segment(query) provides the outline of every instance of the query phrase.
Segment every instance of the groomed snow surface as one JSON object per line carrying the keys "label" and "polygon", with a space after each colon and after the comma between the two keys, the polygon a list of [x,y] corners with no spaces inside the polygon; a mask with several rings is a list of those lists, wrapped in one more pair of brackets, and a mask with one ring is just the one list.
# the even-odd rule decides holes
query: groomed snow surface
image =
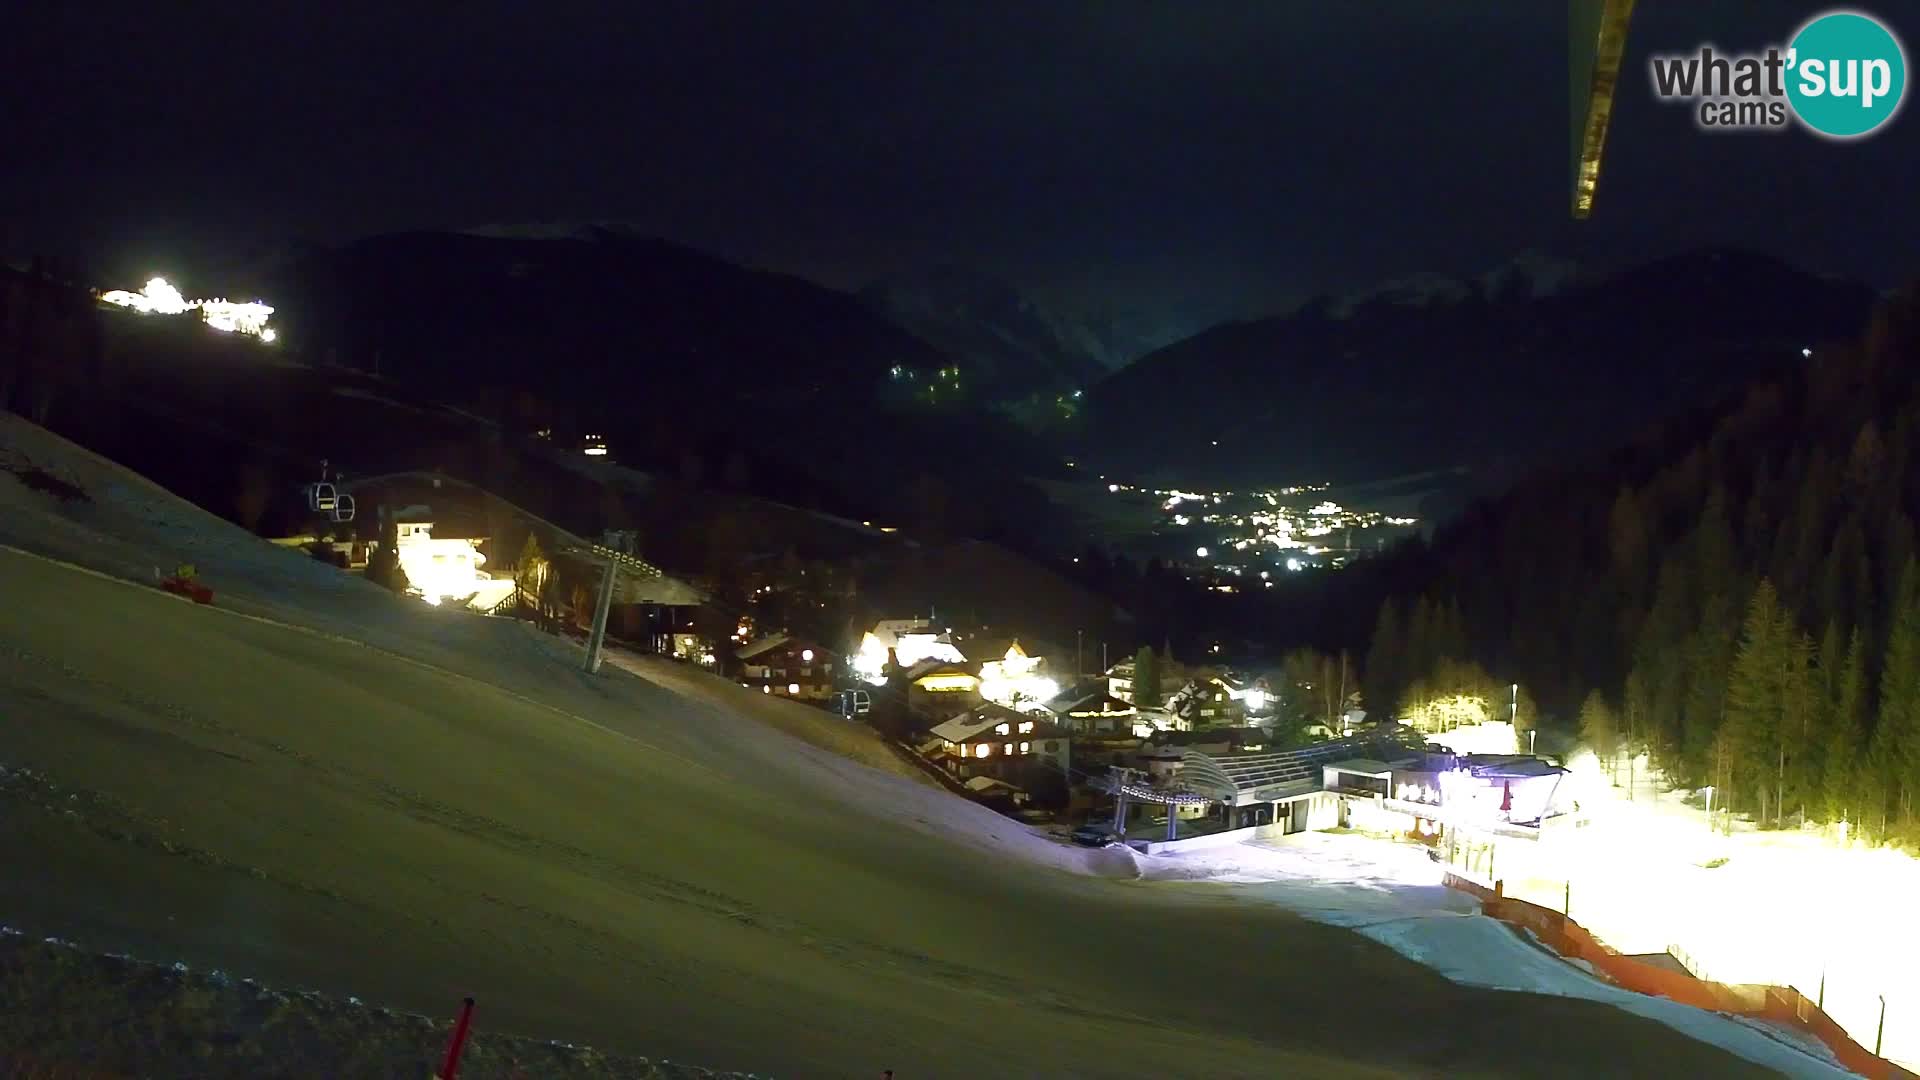
{"label": "groomed snow surface", "polygon": [[1274,904],[1317,920],[1351,928],[1463,984],[1587,999],[1607,1003],[1655,1020],[1763,1066],[1794,1077],[1841,1077],[1853,1075],[1837,1065],[1824,1046],[1790,1031],[1620,989],[1598,979],[1498,921],[1478,914],[1478,904],[1470,897],[1441,883],[1441,869],[1418,848],[1354,835],[1304,834],[1282,839],[1136,857],[1145,878],[1167,880],[1209,880],[1238,883],[1250,901]]}
{"label": "groomed snow surface", "polygon": [[1742,819],[1725,835],[1726,816],[1715,811],[1720,832],[1707,828],[1704,792],[1662,790],[1650,779],[1644,757],[1634,767],[1632,799],[1628,799],[1626,761],[1620,762],[1617,787],[1589,753],[1570,759],[1581,802],[1593,819],[1556,857],[1530,860],[1500,854],[1507,894],[1557,909],[1570,898],[1572,916],[1614,948],[1631,953],[1662,952],[1675,945],[1688,956],[1696,973],[1719,982],[1789,985],[1815,1001],[1863,1047],[1873,1050],[1885,999],[1884,1056],[1913,1070],[1920,1062],[1920,941],[1908,930],[1914,897],[1920,896],[1920,862],[1903,852],[1842,843],[1837,829],[1758,830]]}
{"label": "groomed snow surface", "polygon": [[[789,1075],[1005,1076],[1482,1074],[1494,1071],[1723,1071],[1734,1062],[1606,1009],[1472,988],[1498,987],[1608,1003],[1794,1077],[1835,1072],[1753,1026],[1604,986],[1473,911],[1419,851],[1325,835],[1161,857],[1073,848],[939,790],[860,727],[667,663],[623,656],[597,679],[579,673],[574,646],[511,622],[425,608],[262,541],[43,431],[0,413],[0,448],[87,490],[89,500],[62,503],[0,471],[0,541],[101,572],[95,575],[0,549],[9,610],[0,632],[0,765],[35,767],[61,786],[63,812],[5,803],[0,858],[35,873],[0,876],[0,920],[164,962],[177,958],[434,1014],[471,992],[507,1030]],[[182,560],[194,562],[219,595],[213,611],[99,576],[142,581]],[[1347,927],[1437,971],[1457,986],[1315,921]]]}

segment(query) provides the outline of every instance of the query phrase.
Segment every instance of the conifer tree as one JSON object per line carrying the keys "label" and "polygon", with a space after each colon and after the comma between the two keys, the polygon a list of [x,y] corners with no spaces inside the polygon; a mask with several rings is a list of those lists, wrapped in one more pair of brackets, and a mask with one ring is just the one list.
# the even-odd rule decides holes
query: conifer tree
{"label": "conifer tree", "polygon": [[1896,800],[1897,810],[1903,821],[1910,817],[1915,777],[1920,775],[1920,577],[1913,560],[1908,559],[1891,606],[1892,619],[1882,671],[1878,719],[1874,740],[1884,778],[1888,783],[1886,794]]}
{"label": "conifer tree", "polygon": [[1864,752],[1864,725],[1866,706],[1865,644],[1861,633],[1856,627],[1848,641],[1843,660],[1838,662],[1838,678],[1834,685],[1830,721],[1830,733],[1826,741],[1823,775],[1823,789],[1826,817],[1832,821],[1857,820],[1861,800],[1854,786]]}
{"label": "conifer tree", "polygon": [[1790,799],[1804,817],[1808,807],[1817,803],[1820,789],[1820,731],[1824,723],[1824,699],[1821,689],[1816,646],[1805,632],[1791,630],[1789,619],[1789,641],[1783,679],[1782,721],[1778,742],[1778,770],[1776,774],[1776,806],[1783,812]]}
{"label": "conifer tree", "polygon": [[1390,597],[1381,604],[1365,661],[1365,694],[1368,701],[1378,702],[1384,712],[1389,703],[1396,701],[1406,678],[1405,645],[1397,603]]}
{"label": "conifer tree", "polygon": [[1764,824],[1770,792],[1776,792],[1776,760],[1780,752],[1790,646],[1784,620],[1772,584],[1763,578],[1750,601],[1726,687],[1725,720],[1733,777],[1741,788],[1755,791],[1761,810],[1756,819]]}
{"label": "conifer tree", "polygon": [[1133,691],[1136,706],[1142,708],[1159,708],[1164,700],[1159,658],[1151,646],[1143,646],[1137,651],[1134,662],[1134,682]]}
{"label": "conifer tree", "polygon": [[1617,759],[1619,736],[1616,720],[1603,695],[1597,690],[1590,690],[1580,710],[1580,723],[1582,735],[1588,746],[1607,769],[1610,777],[1615,773],[1614,763]]}

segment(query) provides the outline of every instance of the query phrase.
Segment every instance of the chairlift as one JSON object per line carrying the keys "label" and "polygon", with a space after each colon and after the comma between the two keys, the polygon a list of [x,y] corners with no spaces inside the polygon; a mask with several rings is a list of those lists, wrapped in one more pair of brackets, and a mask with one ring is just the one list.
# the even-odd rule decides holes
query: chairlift
{"label": "chairlift", "polygon": [[[329,461],[323,458],[320,463],[320,479],[302,488],[309,511],[324,515],[332,524],[351,522],[355,515],[355,504],[351,495],[337,491],[334,483],[329,478]],[[336,474],[332,479],[345,479]]]}
{"label": "chairlift", "polygon": [[333,485],[327,482],[317,482],[305,486],[304,492],[309,509],[316,512],[331,514],[336,510],[339,498]]}
{"label": "chairlift", "polygon": [[834,695],[834,710],[847,719],[870,714],[871,710],[871,697],[867,691],[857,689],[840,691]]}
{"label": "chairlift", "polygon": [[320,476],[317,482],[306,485],[303,490],[309,511],[330,515],[336,511],[338,504],[338,496],[333,484],[329,480],[329,462],[323,458],[320,463]]}

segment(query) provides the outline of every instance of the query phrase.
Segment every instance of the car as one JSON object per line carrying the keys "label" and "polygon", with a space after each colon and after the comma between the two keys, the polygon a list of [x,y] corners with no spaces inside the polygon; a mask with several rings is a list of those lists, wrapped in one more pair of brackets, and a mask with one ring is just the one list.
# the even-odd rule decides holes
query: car
{"label": "car", "polygon": [[1095,824],[1088,824],[1075,829],[1071,834],[1071,840],[1076,844],[1091,847],[1106,847],[1118,842],[1121,838],[1111,827]]}

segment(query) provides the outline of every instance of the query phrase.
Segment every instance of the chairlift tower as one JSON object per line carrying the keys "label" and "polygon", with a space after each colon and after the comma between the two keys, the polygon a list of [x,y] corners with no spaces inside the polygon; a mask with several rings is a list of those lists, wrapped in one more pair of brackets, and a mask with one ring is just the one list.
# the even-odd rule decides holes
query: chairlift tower
{"label": "chairlift tower", "polygon": [[605,565],[587,646],[584,670],[591,675],[599,670],[612,598],[619,584],[618,571],[623,568],[639,578],[658,578],[662,576],[660,570],[634,555],[599,544],[577,544],[562,548],[560,552]]}

